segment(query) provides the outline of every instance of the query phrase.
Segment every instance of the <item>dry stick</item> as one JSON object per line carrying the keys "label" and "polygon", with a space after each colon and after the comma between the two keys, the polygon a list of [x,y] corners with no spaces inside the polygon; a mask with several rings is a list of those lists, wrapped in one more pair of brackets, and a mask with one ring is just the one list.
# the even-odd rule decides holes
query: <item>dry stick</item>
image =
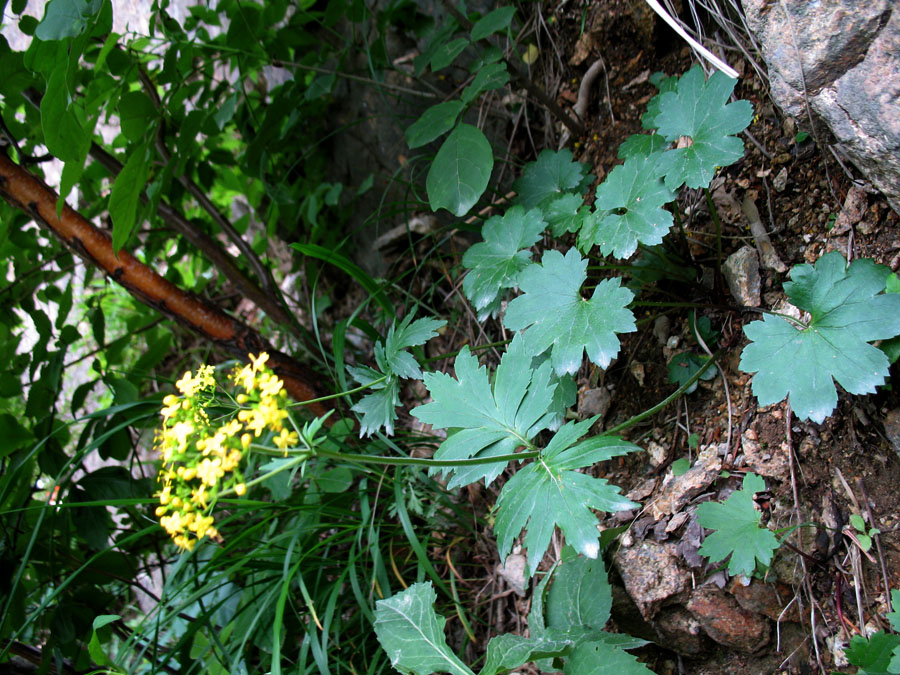
{"label": "dry stick", "polygon": [[[882,548],[880,541],[880,533],[872,536],[875,542],[880,564],[886,606],[889,613],[893,611],[891,599],[890,584]],[[863,496],[867,515],[868,515],[870,526],[875,528],[875,522],[873,513],[871,509],[869,495],[865,486],[861,478],[857,478],[857,484]]]}
{"label": "dry stick", "polygon": [[[587,116],[591,88],[602,70],[605,74],[606,70],[604,59],[600,57],[592,64],[586,72],[581,81],[577,98],[574,108],[574,111],[580,120],[584,121]],[[558,148],[563,148],[572,137],[567,128],[559,141]],[[611,100],[609,100],[610,121],[615,125],[615,120],[612,109]],[[607,78],[607,91],[608,89],[608,76]]]}
{"label": "dry stick", "polygon": [[[509,59],[504,57],[503,61],[511,74],[511,79],[524,88],[532,96],[559,119],[570,131],[574,136],[582,136],[585,130],[583,125],[569,115],[537,85],[533,83],[525,72]],[[442,0],[442,4],[464,30],[471,31],[473,24],[447,0]]]}
{"label": "dry stick", "polygon": [[[175,286],[125,250],[114,252],[110,235],[95,226],[67,204],[63,204],[61,216],[57,216],[58,195],[41,180],[10,160],[5,154],[0,153],[0,195],[8,202],[28,214],[87,262],[98,267],[140,301],[208,339],[240,359],[247,360],[249,353],[269,352],[269,365],[283,379],[286,391],[298,401],[310,401],[318,397],[311,373],[291,357],[274,349],[268,341],[248,326],[198,297]],[[313,413],[322,416],[331,408],[314,401],[308,406]]]}
{"label": "dry stick", "polygon": [[[788,446],[790,473],[795,515],[798,522],[802,522],[799,507],[800,500],[795,471],[795,458],[792,441],[791,419],[792,415],[789,400],[786,398],[784,406],[785,430],[785,439]],[[804,557],[800,556],[800,562],[803,573],[803,583],[809,599],[810,607],[811,635],[818,668],[821,673],[826,673],[821,657],[816,632],[816,605]],[[797,528],[797,534],[800,550],[803,546],[801,528]]]}

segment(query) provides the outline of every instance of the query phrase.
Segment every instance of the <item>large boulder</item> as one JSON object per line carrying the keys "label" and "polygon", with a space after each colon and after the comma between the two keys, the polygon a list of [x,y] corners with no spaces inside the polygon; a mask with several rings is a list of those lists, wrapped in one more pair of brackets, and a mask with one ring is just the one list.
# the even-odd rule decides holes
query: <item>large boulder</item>
{"label": "large boulder", "polygon": [[800,120],[808,119],[807,101],[812,114],[826,123],[845,152],[872,184],[885,194],[894,209],[900,212],[900,11],[893,11],[895,0],[820,0],[816,2],[805,0],[742,0],[749,28],[755,34],[768,67],[773,98],[786,113]]}

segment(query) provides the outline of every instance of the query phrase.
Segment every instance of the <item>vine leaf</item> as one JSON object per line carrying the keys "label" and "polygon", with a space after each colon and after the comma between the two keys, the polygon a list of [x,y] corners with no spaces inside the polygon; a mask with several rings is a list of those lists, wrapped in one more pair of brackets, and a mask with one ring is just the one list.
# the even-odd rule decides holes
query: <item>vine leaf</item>
{"label": "vine leaf", "polygon": [[590,558],[576,555],[566,560],[564,555],[563,561],[555,571],[552,584],[546,598],[546,625],[550,628],[568,628],[574,626],[585,626],[600,630],[605,626],[609,618],[612,604],[612,593],[602,557]]}
{"label": "vine leaf", "polygon": [[426,188],[431,208],[434,212],[444,207],[459,218],[465,215],[478,200],[487,186],[493,166],[493,156],[490,144],[484,134],[476,127],[461,122],[453,131],[444,142],[438,152],[429,170],[426,180]]}
{"label": "vine leaf", "polygon": [[680,78],[674,92],[661,93],[658,115],[653,118],[660,134],[670,141],[686,138],[681,147],[665,152],[659,162],[667,187],[675,189],[683,183],[692,188],[706,187],[713,177],[717,166],[726,166],[742,158],[744,150],[743,142],[734,135],[744,130],[752,120],[752,105],[746,101],[727,103],[737,81],[718,71],[706,82],[700,66],[695,66]]}
{"label": "vine leaf", "polygon": [[417,121],[405,130],[405,138],[410,149],[418,148],[434,140],[453,128],[460,113],[464,106],[463,102],[458,100],[452,100],[432,106],[426,110]]}
{"label": "vine leaf", "polygon": [[700,524],[715,531],[706,538],[699,550],[701,554],[708,557],[711,562],[717,562],[731,556],[728,566],[729,573],[734,576],[741,574],[748,577],[753,573],[757,560],[767,567],[780,543],[770,530],[760,527],[760,513],[756,510],[753,500],[754,494],[765,490],[765,481],[751,472],[744,476],[741,490],[736,490],[724,503],[706,502],[697,507],[697,513]]}
{"label": "vine leaf", "polygon": [[784,284],[785,292],[792,303],[810,314],[809,324],[802,331],[783,318],[771,315],[744,326],[744,332],[752,342],[743,351],[739,368],[754,374],[752,388],[761,405],[768,405],[789,396],[791,408],[798,417],[820,423],[833,411],[838,400],[833,378],[850,394],[871,393],[884,382],[889,370],[889,361],[883,352],[867,342],[874,340],[888,339],[900,334],[900,294],[882,294],[889,269],[866,259],[854,260],[848,268],[841,253],[831,252],[819,258],[814,267],[806,264],[794,267],[790,273],[792,281]]}
{"label": "vine leaf", "polygon": [[437,614],[433,607],[437,596],[430,582],[424,583],[419,582],[388,599],[376,601],[374,629],[378,640],[389,657],[393,667],[403,673],[413,673],[417,675],[429,675],[436,672],[457,675],[473,675],[472,671],[459,660],[446,643],[444,632],[445,618]]}
{"label": "vine leaf", "polygon": [[605,279],[598,283],[590,300],[583,299],[579,290],[586,279],[587,260],[581,258],[575,249],[570,249],[565,256],[555,250],[546,251],[541,264],[528,265],[519,275],[518,282],[523,294],[510,302],[504,320],[504,325],[511,330],[525,330],[526,341],[536,356],[551,347],[551,362],[557,374],[575,373],[581,364],[585,349],[591,361],[605,369],[619,351],[620,343],[615,334],[636,331],[633,313],[625,307],[632,300],[633,292],[620,286],[620,279]]}
{"label": "vine leaf", "polygon": [[480,319],[484,318],[485,311],[498,296],[501,290],[515,287],[518,274],[530,262],[531,252],[526,249],[538,241],[546,224],[539,209],[532,209],[526,212],[522,206],[514,206],[502,216],[494,216],[487,220],[482,229],[483,242],[472,245],[465,253],[462,259],[462,265],[470,270],[463,281],[463,290],[478,312]]}
{"label": "vine leaf", "polygon": [[654,153],[663,151],[669,143],[659,134],[633,134],[626,139],[619,147],[618,152],[618,157],[622,159],[626,159],[633,156],[648,156]]}
{"label": "vine leaf", "polygon": [[347,366],[347,370],[354,379],[364,386],[369,385],[387,375],[386,380],[372,385],[372,390],[350,409],[363,415],[360,436],[370,435],[384,427],[388,436],[393,434],[393,423],[397,418],[396,407],[400,405],[399,392],[399,378],[421,379],[422,375],[419,365],[406,348],[421,345],[437,335],[437,330],[444,326],[446,322],[427,318],[412,321],[414,313],[410,312],[398,325],[392,324],[384,341],[376,344],[374,350],[378,370],[365,366]]}
{"label": "vine leaf", "polygon": [[639,155],[628,158],[623,165],[615,167],[604,182],[597,188],[595,202],[598,214],[581,229],[578,238],[578,246],[585,253],[594,245],[598,245],[603,255],[613,254],[616,258],[627,259],[634,253],[639,242],[648,245],[660,244],[673,223],[673,215],[661,207],[674,199],[674,193],[666,187],[661,178],[662,174],[659,168],[661,154],[648,155]]}
{"label": "vine leaf", "polygon": [[541,205],[551,197],[555,197],[562,193],[577,190],[585,179],[587,172],[587,166],[573,160],[572,152],[567,149],[556,152],[545,148],[539,155],[537,160],[526,165],[521,177],[514,183],[513,188],[518,194],[516,202],[528,209]]}
{"label": "vine leaf", "polygon": [[548,546],[555,527],[559,525],[569,545],[589,558],[596,558],[600,552],[597,516],[590,509],[613,512],[638,506],[619,494],[619,488],[589,474],[580,473],[576,470],[640,448],[617,437],[599,436],[577,443],[596,420],[592,418],[579,423],[570,422],[561,428],[542,452],[541,457],[518,471],[504,486],[497,501],[497,516],[495,524],[500,560],[505,559],[522,530],[527,528],[524,543],[528,553],[529,570],[534,571]]}
{"label": "vine leaf", "polygon": [[[536,434],[550,426],[555,416],[550,412],[555,386],[550,384],[550,366],[546,363],[532,370],[532,357],[525,348],[522,336],[516,336],[503,356],[495,374],[493,389],[489,383],[486,368],[478,366],[477,360],[465,346],[455,360],[456,379],[442,373],[426,373],[424,380],[433,401],[413,410],[412,415],[437,428],[460,429],[446,439],[434,455],[434,459],[465,459],[473,457],[485,458],[512,453],[530,441]],[[507,462],[502,461],[452,469],[453,475],[447,488],[467,485],[483,478],[488,485],[504,470]]]}

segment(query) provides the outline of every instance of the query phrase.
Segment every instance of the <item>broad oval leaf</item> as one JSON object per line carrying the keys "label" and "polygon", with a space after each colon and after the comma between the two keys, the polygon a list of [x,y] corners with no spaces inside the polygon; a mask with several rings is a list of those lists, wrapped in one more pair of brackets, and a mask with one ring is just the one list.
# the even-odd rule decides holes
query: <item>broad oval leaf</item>
{"label": "broad oval leaf", "polygon": [[493,167],[493,156],[490,144],[484,134],[476,127],[461,122],[445,141],[438,152],[430,168],[426,181],[426,188],[431,208],[434,212],[443,207],[458,217],[464,216],[480,198],[487,186]]}

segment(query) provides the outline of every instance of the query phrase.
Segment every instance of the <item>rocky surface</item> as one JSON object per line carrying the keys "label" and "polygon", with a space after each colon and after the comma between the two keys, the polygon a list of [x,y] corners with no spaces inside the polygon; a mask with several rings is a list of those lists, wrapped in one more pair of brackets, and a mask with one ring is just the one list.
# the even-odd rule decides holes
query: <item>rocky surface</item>
{"label": "rocky surface", "polygon": [[836,138],[842,151],[887,198],[895,210],[900,211],[900,12],[892,11],[895,3],[890,0],[872,0],[860,3],[854,0],[824,0],[812,3],[807,0],[742,0],[748,24],[758,40],[767,64],[773,98],[786,113],[800,120],[807,120],[811,114],[826,123]]}

